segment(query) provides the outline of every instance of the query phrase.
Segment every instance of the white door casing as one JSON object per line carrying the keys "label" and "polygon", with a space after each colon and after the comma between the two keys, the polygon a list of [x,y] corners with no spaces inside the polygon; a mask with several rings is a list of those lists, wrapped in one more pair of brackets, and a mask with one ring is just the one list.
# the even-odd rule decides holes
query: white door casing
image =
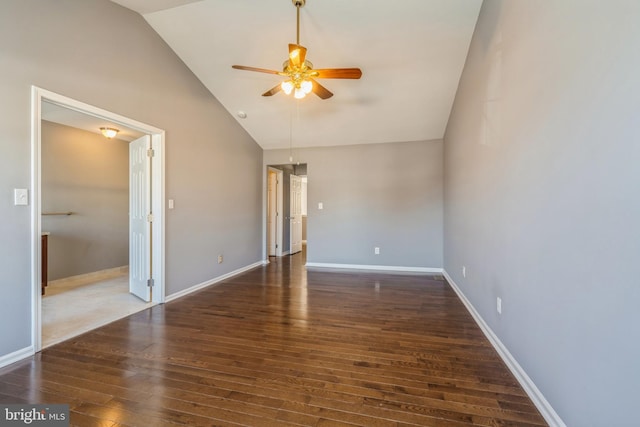
{"label": "white door casing", "polygon": [[302,181],[301,177],[294,175],[290,175],[290,253],[293,254],[302,251]]}
{"label": "white door casing", "polygon": [[[283,208],[283,171],[269,166],[267,168],[267,191],[272,174],[275,174],[275,181],[274,192],[275,201],[273,205],[273,208],[270,213],[270,205],[269,200],[267,200],[267,227],[269,227],[269,215],[273,212],[273,219],[275,223],[275,235],[269,238],[274,240],[275,247],[275,251],[274,255],[279,257],[283,255],[282,246],[283,248],[283,220],[284,218],[282,214]],[[273,255],[269,247],[271,243],[267,239],[267,257]],[[267,236],[269,235],[269,231],[267,229]]]}
{"label": "white door casing", "polygon": [[151,192],[147,180],[149,176],[151,159],[150,155],[151,149],[151,139],[148,134],[129,143],[129,172],[130,178],[129,189],[130,200],[129,207],[129,289],[131,293],[146,302],[151,300],[151,289],[147,282],[150,278],[151,222],[150,212],[151,200]]}
{"label": "white door casing", "polygon": [[32,234],[31,238],[32,302],[32,332],[30,350],[20,357],[25,357],[42,350],[42,343],[41,248],[41,164],[40,160],[41,142],[42,102],[46,101],[68,109],[99,118],[145,133],[151,136],[151,143],[154,154],[151,160],[152,166],[147,182],[153,194],[151,208],[154,213],[154,223],[151,233],[152,246],[149,265],[152,265],[152,276],[154,280],[154,290],[151,301],[155,304],[164,303],[165,299],[164,267],[165,263],[164,213],[165,187],[164,175],[165,165],[164,155],[165,139],[165,131],[155,127],[38,87],[32,86],[31,177],[31,186],[33,195],[31,199],[31,224]]}

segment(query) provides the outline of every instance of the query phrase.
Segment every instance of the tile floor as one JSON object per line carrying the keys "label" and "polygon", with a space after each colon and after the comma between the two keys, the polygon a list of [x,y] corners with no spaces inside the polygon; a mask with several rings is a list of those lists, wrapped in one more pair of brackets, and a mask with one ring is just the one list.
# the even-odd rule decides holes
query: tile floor
{"label": "tile floor", "polygon": [[146,303],[129,293],[128,284],[128,272],[126,268],[121,268],[99,273],[73,277],[68,279],[62,279],[50,282],[46,289],[46,294],[42,298],[42,349],[88,331],[149,307],[152,303]]}

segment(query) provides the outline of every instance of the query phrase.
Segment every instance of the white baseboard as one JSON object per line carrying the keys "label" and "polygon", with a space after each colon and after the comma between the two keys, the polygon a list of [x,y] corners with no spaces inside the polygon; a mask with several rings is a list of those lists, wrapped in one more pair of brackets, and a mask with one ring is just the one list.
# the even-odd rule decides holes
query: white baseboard
{"label": "white baseboard", "polygon": [[33,346],[29,346],[6,355],[0,357],[0,368],[4,367],[28,357],[29,357],[36,353]]}
{"label": "white baseboard", "polygon": [[223,275],[199,284],[193,286],[184,290],[175,293],[170,295],[165,298],[165,303],[169,302],[194,292],[207,287],[215,284],[227,279],[245,272],[252,269],[260,266],[265,265],[265,261],[262,260]]}
{"label": "white baseboard", "polygon": [[323,263],[307,262],[306,267],[330,268],[345,269],[371,270],[380,271],[394,271],[407,272],[430,273],[442,273],[444,269],[440,268],[414,267],[393,266],[373,265],[336,264],[332,263]]}
{"label": "white baseboard", "polygon": [[517,361],[484,320],[454,281],[444,269],[443,271],[444,276],[458,296],[483,332],[517,380],[547,422],[552,427],[566,427],[566,425],[531,379]]}
{"label": "white baseboard", "polygon": [[96,281],[109,279],[115,277],[126,274],[128,274],[129,266],[125,265],[126,266],[122,266],[96,271],[87,273],[48,281],[48,285],[56,286],[62,283],[70,282],[87,281]]}

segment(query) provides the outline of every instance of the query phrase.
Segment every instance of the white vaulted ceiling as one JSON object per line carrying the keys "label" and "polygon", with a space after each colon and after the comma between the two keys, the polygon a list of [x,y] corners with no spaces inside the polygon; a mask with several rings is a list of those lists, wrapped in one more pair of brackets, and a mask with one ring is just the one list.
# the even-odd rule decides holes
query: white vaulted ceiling
{"label": "white vaulted ceiling", "polygon": [[[260,95],[282,80],[279,76],[231,69],[233,64],[280,70],[288,54],[288,44],[296,41],[296,9],[290,0],[111,0],[140,13],[211,92],[264,149],[287,148],[291,143],[298,147],[393,142],[439,139],[443,136],[481,4],[481,0],[405,0],[397,2],[386,0],[308,0],[301,10],[300,44],[308,48],[307,58],[318,68],[360,67],[363,73],[361,80],[323,79],[319,81],[335,95],[324,101],[312,94],[299,102],[281,93],[266,98]],[[245,120],[238,117],[239,110],[247,113]]]}

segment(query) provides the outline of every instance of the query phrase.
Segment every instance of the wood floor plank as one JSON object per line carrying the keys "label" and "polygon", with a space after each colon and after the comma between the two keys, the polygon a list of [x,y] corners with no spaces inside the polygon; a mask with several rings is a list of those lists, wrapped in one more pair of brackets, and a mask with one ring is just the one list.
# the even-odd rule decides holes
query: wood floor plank
{"label": "wood floor plank", "polygon": [[72,425],[109,427],[164,426],[356,426],[379,427],[436,426],[442,427],[481,426],[546,426],[545,422],[446,281],[438,275],[331,270],[306,270],[303,253],[277,259],[269,264],[161,306],[154,307],[52,347],[31,358],[0,370],[0,403],[69,403]]}

